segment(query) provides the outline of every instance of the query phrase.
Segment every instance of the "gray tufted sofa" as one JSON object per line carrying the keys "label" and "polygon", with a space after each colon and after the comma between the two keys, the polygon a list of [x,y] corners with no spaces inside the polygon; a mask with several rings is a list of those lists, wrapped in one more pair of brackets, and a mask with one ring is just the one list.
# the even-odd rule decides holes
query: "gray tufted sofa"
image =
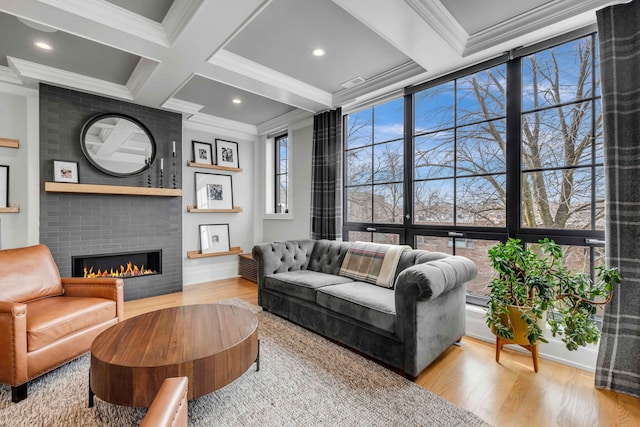
{"label": "gray tufted sofa", "polygon": [[367,283],[354,281],[338,274],[350,243],[308,239],[260,244],[254,247],[252,252],[258,268],[259,303],[263,308],[400,370],[408,377],[413,379],[450,346],[461,339],[465,331],[465,283],[476,277],[476,265],[467,258],[420,250],[407,250],[402,255],[397,269],[394,289],[389,289]]}

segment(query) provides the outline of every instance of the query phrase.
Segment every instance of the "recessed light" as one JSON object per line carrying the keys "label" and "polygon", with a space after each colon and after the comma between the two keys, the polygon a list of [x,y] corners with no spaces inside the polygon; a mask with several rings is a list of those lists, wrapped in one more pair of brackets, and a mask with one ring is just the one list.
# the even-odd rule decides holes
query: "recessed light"
{"label": "recessed light", "polygon": [[234,98],[233,100],[232,98],[232,103],[237,104],[241,104],[242,102],[242,100],[238,98]]}
{"label": "recessed light", "polygon": [[34,41],[34,45],[41,49],[46,50],[52,50],[52,46],[45,42],[39,41],[35,42]]}
{"label": "recessed light", "polygon": [[321,48],[317,48],[312,51],[312,53],[313,55],[318,57],[323,56],[326,54],[325,50]]}

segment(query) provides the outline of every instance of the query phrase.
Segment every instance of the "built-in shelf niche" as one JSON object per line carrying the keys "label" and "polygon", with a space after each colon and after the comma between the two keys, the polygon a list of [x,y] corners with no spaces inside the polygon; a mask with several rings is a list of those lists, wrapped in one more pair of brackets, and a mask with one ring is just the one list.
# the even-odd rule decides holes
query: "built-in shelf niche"
{"label": "built-in shelf niche", "polygon": [[186,166],[193,167],[209,169],[225,171],[234,172],[243,172],[242,168],[237,168],[224,166],[212,165],[197,163],[192,161],[188,161]]}
{"label": "built-in shelf niche", "polygon": [[86,184],[62,183],[58,182],[45,182],[45,192],[72,193],[97,194],[125,195],[148,196],[154,196],[175,197],[182,196],[182,189],[157,188],[149,187],[118,186],[110,185]]}
{"label": "built-in shelf niche", "polygon": [[216,257],[223,256],[241,254],[242,252],[241,247],[231,247],[229,251],[204,254],[199,250],[191,251],[187,251],[187,258],[192,259],[212,257]]}
{"label": "built-in shelf niche", "polygon": [[197,208],[194,206],[187,206],[187,212],[194,213],[238,213],[243,211],[241,207],[235,207],[231,209],[203,209]]}

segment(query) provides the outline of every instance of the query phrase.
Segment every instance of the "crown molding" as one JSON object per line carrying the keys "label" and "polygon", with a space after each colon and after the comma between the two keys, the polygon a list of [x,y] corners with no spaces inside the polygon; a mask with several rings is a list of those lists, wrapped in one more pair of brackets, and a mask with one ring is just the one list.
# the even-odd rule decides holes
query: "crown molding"
{"label": "crown molding", "polygon": [[233,53],[224,49],[220,49],[213,55],[209,58],[208,63],[225,69],[252,79],[297,95],[328,107],[332,105],[332,94],[279,72],[265,66]]}
{"label": "crown molding", "polygon": [[190,116],[198,113],[198,112],[205,107],[202,105],[186,101],[175,98],[170,98],[162,104],[162,108],[163,108],[183,113]]}
{"label": "crown molding", "polygon": [[66,71],[19,59],[7,56],[7,60],[11,68],[21,77],[32,78],[40,81],[89,92],[126,100],[132,101],[133,97],[126,86]]}
{"label": "crown molding", "polygon": [[[547,3],[492,27],[471,35],[462,56],[469,56],[517,38],[531,33],[560,22],[611,4],[619,3],[619,1],[604,2],[600,0],[564,0]],[[576,21],[574,29],[587,24],[587,22],[580,22]],[[595,12],[592,18],[595,22]]]}
{"label": "crown molding", "polygon": [[126,86],[133,97],[136,97],[137,95],[148,81],[153,73],[160,64],[159,62],[145,58],[140,58],[127,83]]}
{"label": "crown molding", "polygon": [[258,135],[257,127],[256,126],[227,119],[203,113],[197,113],[182,122],[188,127],[196,129],[204,129],[210,132],[227,133],[231,132],[251,137],[251,139]]}
{"label": "crown molding", "polygon": [[164,28],[161,24],[103,0],[37,0],[40,2],[83,18],[88,19],[138,38],[166,47],[170,47],[170,45]]}
{"label": "crown molding", "polygon": [[257,133],[260,135],[271,133],[288,128],[291,129],[296,128],[295,124],[301,121],[311,118],[313,114],[307,111],[296,109],[260,124],[257,127]]}
{"label": "crown molding", "polygon": [[15,71],[8,67],[0,66],[0,81],[13,84],[17,84],[22,85],[23,81],[20,79]]}
{"label": "crown molding", "polygon": [[200,7],[204,0],[174,0],[162,23],[168,40],[172,46],[192,18]]}
{"label": "crown molding", "polygon": [[353,101],[354,99],[381,89],[387,88],[397,83],[424,73],[425,71],[421,66],[414,62],[410,61],[366,80],[366,82],[349,89],[342,90],[336,93],[333,98],[333,106],[341,106]]}
{"label": "crown molding", "polygon": [[405,0],[406,3],[444,40],[459,54],[462,55],[469,39],[469,35],[459,23],[444,6],[441,1],[423,0]]}

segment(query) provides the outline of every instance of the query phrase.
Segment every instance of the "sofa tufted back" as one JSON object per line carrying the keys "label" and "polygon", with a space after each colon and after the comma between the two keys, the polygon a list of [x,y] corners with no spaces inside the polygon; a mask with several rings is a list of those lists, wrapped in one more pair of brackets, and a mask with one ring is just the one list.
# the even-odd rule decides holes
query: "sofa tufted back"
{"label": "sofa tufted back", "polygon": [[263,271],[258,273],[266,275],[270,274],[307,269],[311,253],[315,245],[316,241],[311,239],[295,240],[275,242],[257,245],[253,248],[254,258],[260,258],[265,260],[264,265],[259,266]]}
{"label": "sofa tufted back", "polygon": [[318,240],[315,245],[311,254],[307,269],[313,271],[331,274],[338,275],[345,256],[352,243],[326,240]]}

